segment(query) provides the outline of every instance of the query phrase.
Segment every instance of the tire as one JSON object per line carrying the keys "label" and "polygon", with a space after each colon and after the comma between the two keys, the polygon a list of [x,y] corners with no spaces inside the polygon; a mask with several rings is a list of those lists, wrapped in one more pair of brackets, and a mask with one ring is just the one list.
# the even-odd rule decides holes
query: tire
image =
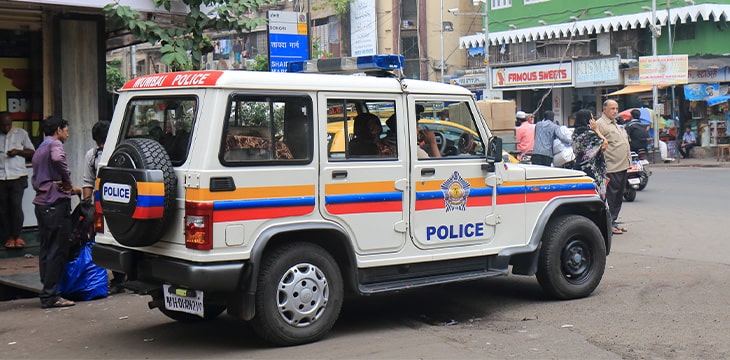
{"label": "tire", "polygon": [[199,317],[199,316],[187,313],[169,310],[161,306],[159,309],[161,313],[173,320],[186,323],[193,323],[198,322],[209,321],[214,319],[218,317],[222,312],[226,310],[226,306],[215,305],[211,306],[204,306],[204,317]]}
{"label": "tire", "polygon": [[252,328],[263,339],[274,345],[287,346],[307,343],[319,340],[331,329],[338,317],[342,306],[344,293],[342,277],[337,264],[330,254],[321,247],[310,243],[299,242],[279,247],[266,254],[262,260],[255,300],[255,315],[251,322]]}
{"label": "tire", "polygon": [[[128,187],[131,195],[128,202],[122,202],[105,199],[105,195],[100,196],[101,207],[108,226],[116,241],[126,246],[135,247],[152,245],[160,239],[171,223],[175,204],[177,180],[168,154],[159,142],[149,139],[133,138],[122,141],[114,150],[107,166],[99,170],[100,189],[105,189],[106,183]],[[138,182],[155,183],[163,183],[164,193],[156,194],[146,194],[144,201],[138,194]],[[140,209],[153,209],[141,215]]]}
{"label": "tire", "polygon": [[576,215],[568,215],[551,220],[546,229],[542,239],[538,263],[537,279],[544,292],[554,298],[563,300],[581,298],[590,295],[599,284],[605,271],[606,259],[606,247],[602,234],[596,225],[587,218]]}
{"label": "tire", "polygon": [[632,202],[635,200],[637,194],[637,190],[632,188],[627,188],[623,196],[625,200],[625,201]]}

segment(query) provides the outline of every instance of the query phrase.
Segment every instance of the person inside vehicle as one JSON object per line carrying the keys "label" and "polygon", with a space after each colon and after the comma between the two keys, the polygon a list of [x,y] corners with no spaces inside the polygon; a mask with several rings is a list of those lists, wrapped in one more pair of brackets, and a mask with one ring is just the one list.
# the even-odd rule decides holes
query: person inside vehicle
{"label": "person inside vehicle", "polygon": [[[436,139],[435,133],[431,130],[426,129],[419,126],[418,129],[418,142],[417,153],[418,159],[438,158],[441,157],[439,146]],[[421,104],[416,104],[416,115],[417,123],[421,118],[421,114],[426,110]]]}
{"label": "person inside vehicle", "polygon": [[380,120],[376,115],[369,113],[362,113],[355,118],[353,131],[354,137],[350,144],[350,155],[365,156],[370,155],[391,157],[395,155],[390,146],[380,138],[383,130]]}

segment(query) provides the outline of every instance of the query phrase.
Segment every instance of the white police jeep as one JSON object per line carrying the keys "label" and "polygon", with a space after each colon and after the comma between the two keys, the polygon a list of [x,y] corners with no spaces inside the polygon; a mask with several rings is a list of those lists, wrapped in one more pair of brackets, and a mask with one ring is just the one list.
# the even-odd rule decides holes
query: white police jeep
{"label": "white police jeep", "polygon": [[[231,71],[201,71],[148,75],[129,81],[121,91],[99,170],[96,190],[97,232],[93,256],[98,265],[128,274],[127,288],[152,296],[150,304],[172,319],[183,321],[211,320],[223,312],[250,322],[257,333],[272,344],[289,345],[315,341],[326,335],[338,317],[346,293],[365,295],[508,274],[534,275],[546,293],[561,300],[590,296],[602,278],[611,241],[609,215],[590,178],[579,171],[502,162],[501,140],[490,133],[469,90],[456,86],[384,76],[367,76]],[[367,58],[307,62],[300,70],[373,67],[391,70],[404,62],[401,56],[374,56]],[[434,136],[419,137],[424,128]]]}

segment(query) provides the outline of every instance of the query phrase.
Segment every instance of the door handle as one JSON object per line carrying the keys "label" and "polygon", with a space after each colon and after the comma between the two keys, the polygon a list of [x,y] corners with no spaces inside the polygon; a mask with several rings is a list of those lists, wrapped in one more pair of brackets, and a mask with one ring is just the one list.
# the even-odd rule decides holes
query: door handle
{"label": "door handle", "polygon": [[332,178],[335,179],[339,179],[346,178],[348,174],[349,173],[345,170],[337,170],[332,172]]}
{"label": "door handle", "polygon": [[435,175],[435,169],[433,168],[425,168],[421,169],[421,175],[424,176],[431,176]]}

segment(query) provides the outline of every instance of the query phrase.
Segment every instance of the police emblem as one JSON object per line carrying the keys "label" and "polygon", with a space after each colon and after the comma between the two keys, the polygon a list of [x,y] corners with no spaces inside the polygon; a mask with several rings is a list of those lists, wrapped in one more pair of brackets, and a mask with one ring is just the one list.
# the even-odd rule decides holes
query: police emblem
{"label": "police emblem", "polygon": [[454,172],[451,177],[441,184],[441,189],[444,196],[446,212],[457,210],[466,211],[466,204],[470,191],[470,184],[465,180],[461,176],[458,172]]}

